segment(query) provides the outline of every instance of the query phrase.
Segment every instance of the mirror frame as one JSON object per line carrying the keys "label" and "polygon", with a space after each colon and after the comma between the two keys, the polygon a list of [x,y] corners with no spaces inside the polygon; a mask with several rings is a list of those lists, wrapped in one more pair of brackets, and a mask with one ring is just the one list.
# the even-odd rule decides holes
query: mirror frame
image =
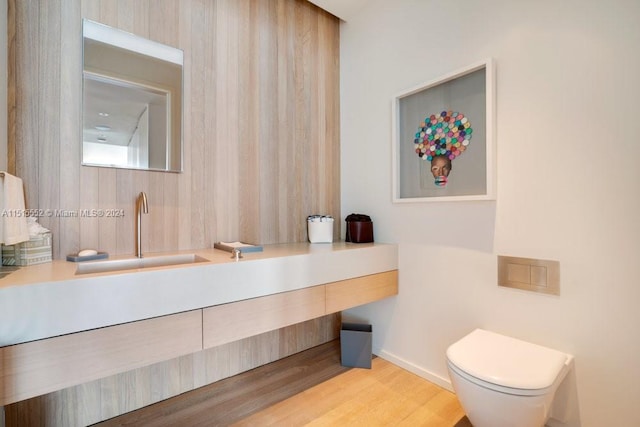
{"label": "mirror frame", "polygon": [[[184,52],[180,49],[165,45],[113,27],[83,18],[82,25],[82,39],[83,43],[82,60],[82,79],[83,83],[82,102],[81,153],[81,166],[101,167],[121,169],[140,170],[180,173],[184,171]],[[179,65],[182,69],[180,75],[180,107],[179,118],[180,122],[179,145],[179,168],[171,168],[170,163],[164,168],[141,167],[91,163],[84,161],[84,123],[85,74],[96,75],[93,71],[85,70],[85,56],[84,47],[86,38],[155,59]],[[167,142],[165,146],[167,150],[173,150],[174,139],[171,130],[175,125],[174,120],[169,117],[167,121]],[[172,105],[168,105],[169,112]],[[170,102],[171,95],[168,96]]]}

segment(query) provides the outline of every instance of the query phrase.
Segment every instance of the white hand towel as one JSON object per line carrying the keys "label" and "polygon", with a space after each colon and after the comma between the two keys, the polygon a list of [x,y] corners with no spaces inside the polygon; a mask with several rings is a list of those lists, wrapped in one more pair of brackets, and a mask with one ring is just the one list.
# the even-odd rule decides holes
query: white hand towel
{"label": "white hand towel", "polygon": [[30,240],[29,236],[25,211],[25,205],[23,187],[23,183],[21,179],[5,172],[0,172],[0,179],[2,182],[0,186],[0,243],[7,245],[12,245]]}

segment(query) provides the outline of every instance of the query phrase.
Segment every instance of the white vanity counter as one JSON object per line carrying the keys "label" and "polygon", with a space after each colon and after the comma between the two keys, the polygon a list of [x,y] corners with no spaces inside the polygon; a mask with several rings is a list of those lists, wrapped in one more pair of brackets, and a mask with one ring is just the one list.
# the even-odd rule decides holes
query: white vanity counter
{"label": "white vanity counter", "polygon": [[[361,244],[338,242],[331,244],[315,244],[303,243],[266,245],[263,252],[245,253],[240,261],[233,260],[230,253],[215,249],[190,250],[176,253],[192,253],[209,260],[193,264],[149,268],[116,272],[76,275],[77,263],[61,261],[21,268],[0,280],[0,346],[10,345],[206,307],[279,293],[397,269],[398,261],[396,245],[375,243]],[[166,255],[149,253],[144,256]]]}

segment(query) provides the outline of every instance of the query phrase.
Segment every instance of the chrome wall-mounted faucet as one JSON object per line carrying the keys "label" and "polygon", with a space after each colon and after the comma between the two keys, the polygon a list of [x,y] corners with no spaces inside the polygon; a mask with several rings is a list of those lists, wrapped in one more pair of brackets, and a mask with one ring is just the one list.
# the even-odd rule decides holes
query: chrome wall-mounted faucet
{"label": "chrome wall-mounted faucet", "polygon": [[136,257],[141,258],[143,257],[142,253],[141,242],[141,217],[142,213],[148,214],[148,206],[147,197],[145,192],[141,192],[138,197],[136,201],[136,214],[137,218],[136,225],[136,244],[135,253]]}

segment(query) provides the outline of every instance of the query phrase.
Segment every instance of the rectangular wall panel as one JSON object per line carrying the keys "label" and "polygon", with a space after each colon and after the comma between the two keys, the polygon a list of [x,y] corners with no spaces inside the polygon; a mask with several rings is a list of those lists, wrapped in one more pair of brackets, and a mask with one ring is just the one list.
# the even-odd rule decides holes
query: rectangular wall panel
{"label": "rectangular wall panel", "polygon": [[203,348],[208,348],[224,344],[244,338],[323,316],[325,312],[325,290],[323,285],[309,288],[277,294],[203,309]]}
{"label": "rectangular wall panel", "polygon": [[0,348],[1,359],[0,372],[0,406],[60,389],[198,351],[202,349],[202,313],[200,309],[188,312],[114,326],[22,344]]}
{"label": "rectangular wall panel", "polygon": [[388,272],[365,276],[353,279],[326,284],[326,313],[332,313],[372,302],[398,294],[398,271],[394,270]]}

